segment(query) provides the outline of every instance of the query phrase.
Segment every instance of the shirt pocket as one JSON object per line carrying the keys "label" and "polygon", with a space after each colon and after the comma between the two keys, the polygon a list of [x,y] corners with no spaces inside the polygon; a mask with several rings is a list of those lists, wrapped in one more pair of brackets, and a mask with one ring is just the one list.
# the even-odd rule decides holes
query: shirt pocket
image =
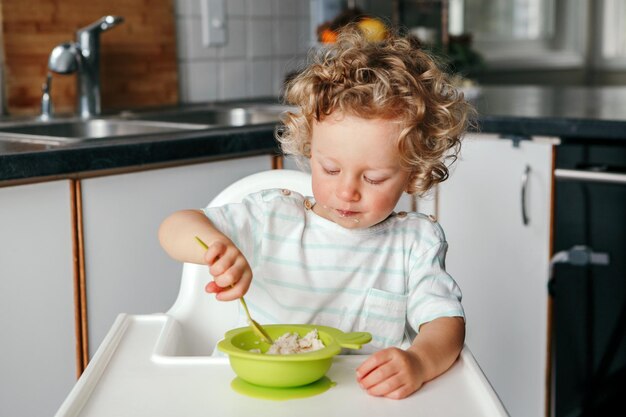
{"label": "shirt pocket", "polygon": [[369,350],[377,350],[392,346],[400,346],[403,340],[406,322],[406,313],[408,296],[403,294],[398,294],[374,288],[369,289],[364,302],[363,311],[359,321],[359,330],[372,333],[372,340],[368,345]]}

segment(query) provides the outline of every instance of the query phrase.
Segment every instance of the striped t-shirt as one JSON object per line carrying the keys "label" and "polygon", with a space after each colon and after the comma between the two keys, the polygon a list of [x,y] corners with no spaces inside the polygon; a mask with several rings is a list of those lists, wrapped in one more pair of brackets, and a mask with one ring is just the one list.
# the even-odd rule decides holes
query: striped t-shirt
{"label": "striped t-shirt", "polygon": [[[245,299],[253,317],[261,323],[308,323],[331,326],[344,331],[368,331],[374,339],[359,352],[364,353],[392,346],[407,348],[422,324],[439,317],[464,316],[460,289],[445,269],[446,240],[441,227],[427,216],[417,213],[394,213],[384,221],[369,228],[347,229],[316,214],[310,209],[315,200],[292,191],[273,189],[251,194],[240,203],[205,208],[204,212],[217,228],[230,238],[246,257],[253,271],[253,279]],[[240,313],[240,324],[245,326],[245,317]]]}

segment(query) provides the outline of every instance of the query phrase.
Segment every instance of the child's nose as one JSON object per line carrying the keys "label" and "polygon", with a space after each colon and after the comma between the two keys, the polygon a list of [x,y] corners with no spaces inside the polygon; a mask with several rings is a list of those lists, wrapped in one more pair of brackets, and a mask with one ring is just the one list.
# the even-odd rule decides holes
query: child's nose
{"label": "child's nose", "polygon": [[348,178],[344,178],[340,183],[337,189],[337,197],[344,201],[358,201],[360,198],[359,188],[358,190],[357,182],[353,180]]}

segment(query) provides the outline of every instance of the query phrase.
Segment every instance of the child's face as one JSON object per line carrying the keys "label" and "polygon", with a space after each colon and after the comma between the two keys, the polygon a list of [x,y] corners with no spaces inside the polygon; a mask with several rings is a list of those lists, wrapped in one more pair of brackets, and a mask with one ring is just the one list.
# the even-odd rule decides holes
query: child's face
{"label": "child's face", "polygon": [[314,122],[312,131],[311,154],[312,187],[316,203],[312,210],[317,214],[346,228],[365,228],[376,224],[386,219],[393,210],[402,193],[407,189],[410,173],[400,166],[400,156],[395,144],[400,132],[400,125],[395,121],[376,119],[367,119],[335,112],[320,122]]}

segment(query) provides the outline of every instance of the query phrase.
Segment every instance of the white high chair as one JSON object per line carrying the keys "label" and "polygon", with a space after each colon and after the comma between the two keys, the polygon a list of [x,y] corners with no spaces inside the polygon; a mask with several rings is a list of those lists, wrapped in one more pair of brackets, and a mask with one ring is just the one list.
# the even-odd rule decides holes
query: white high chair
{"label": "white high chair", "polygon": [[[211,279],[206,265],[184,263],[182,277],[178,296],[172,307],[167,311],[167,315],[174,317],[184,330],[182,344],[179,348],[192,356],[209,354],[210,350],[223,336],[226,331],[235,327],[238,313],[239,303],[218,302],[204,291],[204,287]],[[250,175],[235,182],[221,192],[210,202],[209,206],[220,206],[228,203],[239,202],[247,195],[253,192],[271,188],[283,188],[298,192],[306,196],[312,195],[310,174],[298,171],[285,169],[266,171]]]}
{"label": "white high chair", "polygon": [[[231,382],[235,376],[226,357],[211,356],[214,345],[237,323],[239,302],[218,302],[203,290],[210,278],[207,266],[184,264],[179,294],[173,306],[165,313],[145,315],[120,314],[78,381],[58,411],[55,417],[97,417],[112,416],[157,417],[184,414],[188,417],[259,415],[290,417],[294,410],[280,401],[268,401],[242,395],[231,389]],[[451,417],[468,415],[504,417],[508,414],[466,346],[456,363],[444,374],[424,386],[416,393],[400,402],[369,396],[358,386],[354,376],[356,369],[366,358],[360,355],[337,355],[327,375],[337,385],[320,395],[293,401],[301,417],[357,415],[371,417],[389,414],[400,416],[415,415],[416,410],[426,415]],[[251,192],[269,188],[285,188],[312,196],[310,174],[289,170],[273,170],[252,175],[233,183],[210,202],[212,206],[238,201]]]}

